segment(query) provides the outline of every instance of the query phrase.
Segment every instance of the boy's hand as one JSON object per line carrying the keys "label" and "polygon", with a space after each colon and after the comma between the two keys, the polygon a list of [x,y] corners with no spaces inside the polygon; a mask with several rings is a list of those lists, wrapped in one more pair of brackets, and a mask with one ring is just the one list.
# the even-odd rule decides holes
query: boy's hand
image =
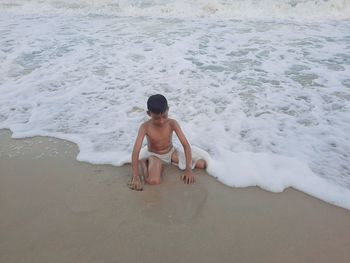
{"label": "boy's hand", "polygon": [[183,173],[182,180],[183,180],[185,184],[191,184],[195,182],[195,176],[193,172],[191,171],[193,170],[185,170],[184,175]]}
{"label": "boy's hand", "polygon": [[141,180],[139,176],[132,176],[130,180],[127,185],[130,189],[138,191],[142,191],[143,190],[143,186]]}

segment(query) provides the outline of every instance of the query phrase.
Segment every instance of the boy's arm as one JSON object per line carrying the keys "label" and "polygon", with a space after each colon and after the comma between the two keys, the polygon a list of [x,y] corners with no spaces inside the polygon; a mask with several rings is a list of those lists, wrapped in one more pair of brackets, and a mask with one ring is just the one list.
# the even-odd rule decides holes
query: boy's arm
{"label": "boy's arm", "polygon": [[184,149],[186,160],[186,166],[183,178],[185,181],[185,183],[194,183],[195,181],[195,177],[192,171],[192,157],[190,144],[188,142],[183,132],[178,123],[174,120],[173,123],[174,130],[182,145]]}
{"label": "boy's arm", "polygon": [[135,142],[131,157],[132,175],[131,182],[130,180],[131,188],[129,184],[130,188],[138,190],[142,190],[142,185],[140,187],[137,183],[141,183],[139,175],[139,166],[138,168],[139,158],[140,152],[143,140],[146,134],[146,131],[145,124],[142,124],[139,129]]}

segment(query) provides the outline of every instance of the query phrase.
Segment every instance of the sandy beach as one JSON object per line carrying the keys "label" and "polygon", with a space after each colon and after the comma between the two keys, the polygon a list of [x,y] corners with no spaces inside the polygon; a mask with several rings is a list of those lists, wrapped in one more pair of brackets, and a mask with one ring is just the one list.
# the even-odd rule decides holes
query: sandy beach
{"label": "sandy beach", "polygon": [[288,189],[282,193],[270,193],[255,187],[241,189],[231,188],[220,183],[202,171],[196,171],[198,181],[193,185],[184,185],[180,179],[181,172],[174,167],[167,167],[162,184],[158,186],[146,186],[142,192],[135,192],[128,189],[126,185],[131,170],[130,165],[119,167],[108,165],[94,165],[76,161],[78,150],[75,144],[62,140],[45,137],[38,137],[27,139],[11,139],[11,131],[0,130],[0,263],[83,262],[248,262],[350,262],[350,211],[331,205],[292,189]]}

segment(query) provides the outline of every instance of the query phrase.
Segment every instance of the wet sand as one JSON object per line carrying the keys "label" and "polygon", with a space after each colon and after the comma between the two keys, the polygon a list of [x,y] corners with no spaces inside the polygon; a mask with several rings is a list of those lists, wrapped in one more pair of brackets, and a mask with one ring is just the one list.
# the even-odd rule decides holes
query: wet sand
{"label": "wet sand", "polygon": [[203,171],[196,171],[197,181],[195,185],[184,185],[180,179],[181,172],[174,167],[167,167],[162,184],[158,186],[146,186],[142,192],[131,191],[126,186],[131,170],[130,165],[119,167],[108,165],[94,165],[75,161],[78,150],[75,144],[53,138],[41,137],[26,139],[10,139],[11,133],[7,130],[0,130],[0,263],[83,262],[156,262],[285,262],[350,262],[350,211],[331,205],[292,189],[288,189],[282,193],[270,193],[255,187],[241,189],[231,188],[218,182]]}

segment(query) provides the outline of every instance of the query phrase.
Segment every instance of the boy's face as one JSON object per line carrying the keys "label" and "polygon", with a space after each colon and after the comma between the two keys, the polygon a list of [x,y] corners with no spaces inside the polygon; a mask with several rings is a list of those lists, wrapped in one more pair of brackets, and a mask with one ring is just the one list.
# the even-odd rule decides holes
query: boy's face
{"label": "boy's face", "polygon": [[153,124],[157,126],[162,126],[167,121],[168,117],[168,110],[163,113],[158,114],[148,111],[147,112],[147,113],[151,118]]}

